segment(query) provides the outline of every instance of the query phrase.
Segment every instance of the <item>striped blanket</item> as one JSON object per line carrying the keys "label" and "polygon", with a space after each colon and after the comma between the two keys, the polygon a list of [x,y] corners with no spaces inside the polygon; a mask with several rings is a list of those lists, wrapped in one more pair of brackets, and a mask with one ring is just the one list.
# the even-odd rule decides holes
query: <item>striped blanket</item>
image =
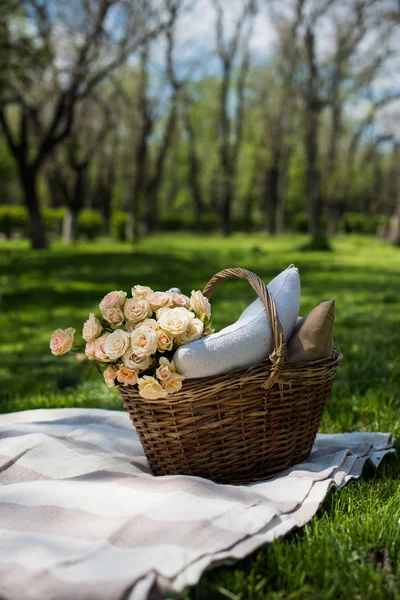
{"label": "striped blanket", "polygon": [[0,599],[5,600],[141,600],[168,591],[181,592],[186,586],[195,584],[205,570],[218,563],[239,559],[263,544],[283,535],[295,527],[303,525],[312,518],[332,485],[341,488],[350,477],[358,477],[366,460],[377,466],[384,455],[394,451],[391,434],[371,433],[356,433],[337,435],[318,435],[310,461],[290,469],[274,479],[247,486],[218,485],[201,478],[180,476],[154,477],[150,472],[139,441],[125,412],[82,409],[58,409],[29,411],[0,416]]}

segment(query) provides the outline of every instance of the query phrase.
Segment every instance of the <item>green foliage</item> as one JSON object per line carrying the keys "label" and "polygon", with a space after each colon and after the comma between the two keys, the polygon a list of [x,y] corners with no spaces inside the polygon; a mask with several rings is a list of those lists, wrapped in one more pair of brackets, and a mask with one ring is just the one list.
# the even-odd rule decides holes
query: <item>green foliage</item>
{"label": "green foliage", "polygon": [[97,211],[89,210],[84,210],[79,214],[78,223],[78,234],[84,237],[89,240],[93,240],[100,236],[104,229],[104,223],[103,218]]}
{"label": "green foliage", "polygon": [[47,232],[52,234],[57,237],[61,236],[62,229],[62,225],[66,212],[65,208],[58,208],[56,209],[47,207],[43,209],[43,218]]}
{"label": "green foliage", "polygon": [[379,217],[369,216],[359,213],[346,213],[341,219],[339,224],[339,228],[346,233],[357,233],[367,235],[374,235],[380,222],[379,221]]}
{"label": "green foliage", "polygon": [[120,241],[124,241],[126,238],[126,227],[129,217],[129,213],[122,211],[115,211],[112,215],[111,222],[111,233],[114,240]]}
{"label": "green foliage", "polygon": [[[400,328],[400,255],[398,250],[371,237],[341,236],[334,240],[335,252],[328,253],[298,251],[307,236],[285,236],[275,239],[262,235],[237,234],[227,240],[210,235],[197,237],[179,233],[149,237],[142,240],[134,251],[129,244],[78,244],[69,248],[55,242],[53,252],[29,252],[26,241],[0,242],[0,264],[2,300],[0,315],[1,346],[0,379],[0,404],[2,412],[44,407],[99,407],[119,410],[123,407],[119,394],[105,386],[93,365],[86,361],[81,363],[72,356],[52,357],[48,347],[51,332],[58,327],[75,327],[79,343],[82,324],[90,311],[95,311],[100,299],[111,289],[129,290],[135,283],[148,284],[154,289],[166,289],[174,285],[188,293],[192,289],[200,289],[213,274],[225,267],[239,265],[256,272],[267,282],[293,261],[299,268],[302,282],[301,314],[305,315],[319,303],[332,297],[336,298],[335,345],[345,354],[320,428],[325,432],[364,431],[391,431],[396,438],[400,436],[400,355],[398,345],[398,332]],[[395,457],[384,464],[376,476],[365,475],[360,482],[349,483],[340,493],[332,493],[314,519],[303,528],[255,552],[247,559],[205,574],[198,586],[186,592],[186,599],[203,600],[231,598],[259,600],[323,600],[327,599],[398,600],[400,573],[400,461]],[[218,287],[212,296],[213,324],[218,329],[231,324],[255,297],[247,284],[232,281]],[[372,548],[382,551],[387,547],[391,563],[390,570],[365,559]]]}
{"label": "green foliage", "polygon": [[212,212],[205,212],[202,216],[202,225],[203,231],[208,232],[214,232],[218,230],[220,225],[220,221],[218,215]]}
{"label": "green foliage", "polygon": [[288,220],[288,229],[295,232],[300,233],[308,233],[308,225],[309,219],[307,213],[298,213],[291,216]]}
{"label": "green foliage", "polygon": [[16,206],[4,205],[0,207],[0,232],[4,234],[10,239],[14,233],[25,234],[28,227],[29,219],[27,211],[23,206]]}
{"label": "green foliage", "polygon": [[9,182],[15,177],[15,165],[14,161],[6,144],[3,138],[0,138],[0,180],[2,187]]}
{"label": "green foliage", "polygon": [[[194,215],[185,213],[183,214],[174,214],[161,218],[160,223],[160,229],[165,232],[180,231],[185,231],[189,232],[195,230],[196,225]],[[214,213],[210,212],[206,212],[202,215],[201,222],[201,227],[204,232],[210,232],[217,231],[220,225],[219,217]]]}

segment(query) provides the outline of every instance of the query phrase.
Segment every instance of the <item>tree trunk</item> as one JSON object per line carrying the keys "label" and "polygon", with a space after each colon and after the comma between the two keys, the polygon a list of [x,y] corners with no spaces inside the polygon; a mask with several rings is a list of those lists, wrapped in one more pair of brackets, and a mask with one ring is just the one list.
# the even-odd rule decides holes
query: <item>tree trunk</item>
{"label": "tree trunk", "polygon": [[79,211],[71,207],[69,207],[67,212],[63,220],[62,229],[62,239],[64,244],[70,244],[76,240],[78,235],[78,225]]}
{"label": "tree trunk", "polygon": [[188,183],[191,190],[194,204],[195,230],[198,234],[202,229],[202,215],[204,211],[204,204],[200,181],[200,168],[196,146],[195,133],[188,113],[188,109],[186,106],[185,122],[188,139],[188,161],[189,165],[188,174]]}
{"label": "tree trunk", "polygon": [[289,145],[285,150],[280,170],[280,176],[278,184],[278,198],[276,210],[276,234],[281,235],[285,232],[285,219],[286,197],[288,184],[290,160],[292,150]]}
{"label": "tree trunk", "polygon": [[268,220],[267,229],[269,234],[274,235],[277,233],[277,224],[276,219],[278,202],[279,194],[278,190],[279,182],[279,157],[275,157],[273,164],[270,168],[268,172],[268,185],[267,212]]}
{"label": "tree trunk", "polygon": [[319,149],[318,139],[319,129],[319,119],[322,106],[319,95],[319,90],[318,69],[315,54],[315,35],[312,29],[308,27],[306,33],[305,39],[308,67],[308,76],[306,98],[305,123],[306,130],[305,139],[306,167],[306,180],[309,218],[309,232],[315,241],[327,233],[323,231],[322,222],[322,200],[320,192]]}
{"label": "tree trunk", "polygon": [[173,98],[171,100],[171,106],[161,143],[159,148],[154,167],[152,176],[148,182],[146,190],[146,212],[145,219],[146,233],[152,232],[158,228],[159,224],[159,193],[164,174],[164,169],[167,155],[172,143],[174,134],[177,114],[177,90],[175,90]]}
{"label": "tree trunk", "polygon": [[233,197],[233,193],[232,182],[230,177],[228,174],[228,180],[225,180],[224,185],[222,203],[221,212],[222,228],[222,232],[224,236],[228,236],[232,233],[231,224],[231,213]]}
{"label": "tree trunk", "polygon": [[78,234],[78,221],[80,212],[83,210],[84,206],[86,183],[86,176],[89,162],[85,161],[85,162],[72,166],[74,173],[75,179],[72,192],[72,196],[69,201],[68,212],[63,223],[63,230],[62,235],[64,243],[69,244],[77,240]]}
{"label": "tree trunk", "polygon": [[37,172],[31,167],[19,166],[21,182],[26,206],[28,210],[30,221],[30,236],[32,249],[48,249],[48,244],[46,234],[45,225],[42,217],[37,190]]}

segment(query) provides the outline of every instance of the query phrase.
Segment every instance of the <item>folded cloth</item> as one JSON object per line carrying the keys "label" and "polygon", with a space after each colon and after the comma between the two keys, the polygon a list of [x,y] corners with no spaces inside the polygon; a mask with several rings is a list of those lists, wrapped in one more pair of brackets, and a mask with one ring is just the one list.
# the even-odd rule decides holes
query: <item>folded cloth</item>
{"label": "folded cloth", "polygon": [[126,412],[83,409],[55,409],[30,411],[0,415],[0,585],[0,599],[5,600],[85,600],[89,598],[143,600],[158,590],[178,592],[198,581],[204,570],[216,564],[245,556],[259,546],[309,521],[316,512],[331,486],[342,487],[350,478],[359,476],[366,460],[377,466],[384,455],[394,451],[392,435],[385,433],[355,433],[318,436],[312,453],[307,462],[291,468],[271,480],[245,486],[218,485],[206,479],[184,476],[154,477],[149,470],[141,445]]}

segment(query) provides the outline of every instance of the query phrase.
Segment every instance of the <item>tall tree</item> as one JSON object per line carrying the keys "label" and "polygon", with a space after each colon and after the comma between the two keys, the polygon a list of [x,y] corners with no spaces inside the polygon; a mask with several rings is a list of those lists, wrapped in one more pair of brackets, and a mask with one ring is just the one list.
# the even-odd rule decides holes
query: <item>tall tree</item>
{"label": "tall tree", "polygon": [[[276,26],[279,36],[277,62],[278,66],[276,75],[280,83],[277,96],[273,96],[273,103],[268,93],[268,85],[265,92],[264,127],[264,137],[269,145],[270,158],[264,176],[264,184],[262,188],[262,205],[267,217],[267,227],[270,234],[282,233],[284,228],[285,196],[288,169],[291,152],[291,139],[296,111],[296,96],[295,79],[299,58],[298,43],[299,31],[304,19],[304,10],[305,0],[296,0],[292,15],[286,17],[279,12],[275,20]],[[281,3],[278,8],[282,8]]]}
{"label": "tall tree", "polygon": [[[151,12],[153,27],[145,36],[154,36],[160,29],[160,21],[146,0],[131,3],[127,0],[97,0],[93,2],[81,1],[72,5],[67,2],[49,3],[44,0],[13,0],[14,8],[20,9],[16,17],[8,18],[7,25],[1,24],[2,37],[6,35],[8,40],[7,50],[0,78],[0,124],[17,165],[25,202],[30,215],[32,247],[45,248],[47,243],[38,194],[38,177],[47,158],[70,134],[79,102],[90,95],[93,90],[143,42],[143,21],[147,22]],[[28,40],[31,52],[23,54],[25,63],[15,70],[12,65],[17,61],[23,40]],[[15,19],[20,19],[20,28],[15,27]],[[15,35],[16,31],[22,31],[21,37]]]}
{"label": "tall tree", "polygon": [[108,94],[102,99],[96,94],[92,98],[84,100],[77,109],[75,119],[69,136],[61,148],[57,147],[48,160],[46,169],[53,185],[60,193],[68,210],[64,221],[63,234],[64,242],[69,243],[76,240],[78,231],[78,219],[87,199],[88,194],[89,172],[95,156],[106,144],[108,135],[115,126],[113,115],[116,111],[117,99],[114,94]]}
{"label": "tall tree", "polygon": [[[220,60],[222,68],[222,77],[220,87],[219,112],[219,184],[218,188],[220,204],[222,230],[225,235],[231,234],[231,227],[232,207],[235,195],[234,190],[239,154],[242,140],[244,113],[245,90],[246,80],[250,64],[250,53],[249,46],[254,18],[257,9],[256,0],[245,0],[241,11],[234,24],[233,32],[230,37],[226,40],[226,16],[221,0],[213,0],[216,13],[216,34],[217,54]],[[235,98],[235,108],[233,111],[231,102],[233,79],[236,66],[238,71],[234,92]]]}

